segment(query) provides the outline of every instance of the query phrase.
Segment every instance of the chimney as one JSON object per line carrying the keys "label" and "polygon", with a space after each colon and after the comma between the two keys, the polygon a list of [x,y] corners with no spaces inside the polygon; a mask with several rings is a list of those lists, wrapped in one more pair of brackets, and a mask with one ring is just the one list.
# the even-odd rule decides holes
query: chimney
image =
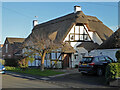
{"label": "chimney", "polygon": [[38,25],[38,20],[33,20],[33,27],[37,25]]}
{"label": "chimney", "polygon": [[74,13],[79,12],[77,11],[81,11],[81,6],[74,6]]}

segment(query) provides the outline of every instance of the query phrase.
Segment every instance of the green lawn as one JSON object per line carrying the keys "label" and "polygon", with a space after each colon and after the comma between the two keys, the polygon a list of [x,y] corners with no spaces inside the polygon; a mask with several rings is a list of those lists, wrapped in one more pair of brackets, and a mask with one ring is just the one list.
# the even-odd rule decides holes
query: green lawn
{"label": "green lawn", "polygon": [[19,68],[15,67],[6,67],[8,66],[5,67],[7,71],[11,71],[16,72],[27,74],[41,76],[51,76],[61,74],[65,73],[64,72],[60,72],[52,70],[46,69],[44,71],[40,71],[40,69],[30,69],[30,68],[23,70]]}

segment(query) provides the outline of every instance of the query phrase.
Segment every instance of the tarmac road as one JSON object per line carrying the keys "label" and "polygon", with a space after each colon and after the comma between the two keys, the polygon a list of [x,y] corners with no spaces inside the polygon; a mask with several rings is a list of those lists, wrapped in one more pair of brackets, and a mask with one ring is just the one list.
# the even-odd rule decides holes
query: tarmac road
{"label": "tarmac road", "polygon": [[32,80],[24,78],[16,77],[9,75],[5,74],[3,75],[2,76],[2,88],[63,88],[65,87],[61,86],[55,84],[55,85],[49,82],[46,82],[42,80],[34,80],[30,79]]}
{"label": "tarmac road", "polygon": [[113,89],[111,88],[115,89],[115,87],[111,87],[105,84],[105,79],[104,77],[100,77],[93,75],[81,75],[81,73],[73,73],[60,76],[54,77],[39,77],[22,74],[14,73],[8,73],[2,76],[2,87],[5,88],[104,88]]}

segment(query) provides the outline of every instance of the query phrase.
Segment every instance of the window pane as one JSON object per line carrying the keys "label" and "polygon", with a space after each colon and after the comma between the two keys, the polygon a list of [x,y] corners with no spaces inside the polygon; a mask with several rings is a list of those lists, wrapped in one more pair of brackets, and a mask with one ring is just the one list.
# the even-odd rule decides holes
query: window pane
{"label": "window pane", "polygon": [[98,62],[99,60],[97,56],[94,60],[96,61],[94,62]]}
{"label": "window pane", "polygon": [[99,57],[100,62],[101,61],[105,61],[105,58],[103,57]]}
{"label": "window pane", "polygon": [[105,57],[106,60],[112,62],[112,59],[108,58],[110,57]]}
{"label": "window pane", "polygon": [[51,53],[51,57],[53,58],[50,59],[56,59],[56,53]]}

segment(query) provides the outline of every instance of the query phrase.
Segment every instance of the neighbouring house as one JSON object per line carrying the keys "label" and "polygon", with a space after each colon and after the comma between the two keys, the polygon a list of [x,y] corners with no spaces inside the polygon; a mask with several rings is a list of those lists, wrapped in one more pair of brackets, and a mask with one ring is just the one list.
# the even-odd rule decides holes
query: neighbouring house
{"label": "neighbouring house", "polygon": [[106,55],[110,57],[114,60],[117,61],[116,56],[115,55],[118,50],[120,50],[120,28],[112,34],[105,42],[104,40],[104,44],[103,42],[97,49],[91,51],[90,54],[91,55],[95,56],[98,55]]}
{"label": "neighbouring house", "polygon": [[[61,42],[62,43],[67,43],[70,47],[71,45],[71,49],[67,51],[53,50],[53,52],[52,52],[47,55],[46,56],[47,60],[45,60],[45,66],[50,66],[50,64],[54,64],[55,62],[55,60],[59,59],[59,65],[62,64],[60,65],[64,68],[68,68],[75,67],[76,63],[78,65],[81,55],[88,53],[89,51],[95,49],[93,48],[97,48],[97,46],[102,44],[106,39],[112,35],[113,31],[102,23],[97,17],[85,15],[81,9],[81,7],[79,6],[74,6],[74,12],[64,16],[51,20],[47,22],[36,25],[36,23],[33,29],[31,34],[26,38],[25,42],[28,43],[30,42],[30,37],[34,37],[35,34],[40,36],[40,39],[44,37],[44,38],[51,39],[51,35],[53,39],[54,37],[54,42],[57,43]],[[49,59],[49,65],[46,64]],[[32,62],[35,64],[32,66],[36,65],[36,62]],[[60,62],[61,60],[61,64]],[[84,50],[81,50],[82,49]]]}
{"label": "neighbouring house", "polygon": [[2,50],[3,44],[0,44],[0,58],[2,58]]}
{"label": "neighbouring house", "polygon": [[[4,43],[2,50],[2,55],[3,59],[9,59],[16,58],[21,55],[22,51],[21,46],[22,48],[22,44],[25,38],[17,38],[7,37]],[[21,53],[20,54],[20,52],[21,52]]]}

